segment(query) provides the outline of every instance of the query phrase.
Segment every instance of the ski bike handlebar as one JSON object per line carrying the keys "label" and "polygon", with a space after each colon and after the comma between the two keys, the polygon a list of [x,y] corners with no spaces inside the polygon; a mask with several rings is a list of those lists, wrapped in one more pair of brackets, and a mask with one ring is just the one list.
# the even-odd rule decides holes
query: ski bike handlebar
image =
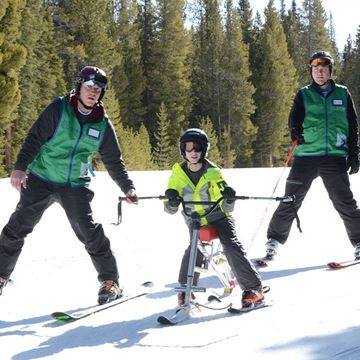
{"label": "ski bike handlebar", "polygon": [[[186,216],[194,218],[204,217],[212,213],[219,204],[225,198],[221,197],[216,201],[185,201],[182,197],[178,196],[177,198],[182,205],[184,213]],[[268,197],[246,196],[236,196],[229,200],[272,200],[281,202],[291,204],[295,203],[296,199],[294,195],[289,196],[277,197]],[[195,212],[189,213],[185,206],[186,204],[211,205],[201,216]],[[127,197],[121,197],[120,195],[118,206],[118,219],[117,223],[113,223],[113,225],[119,225],[122,221],[122,201],[126,201]],[[138,200],[154,200],[152,199],[160,200],[164,200],[168,198],[164,195],[160,195],[156,196],[142,196],[138,197]]]}

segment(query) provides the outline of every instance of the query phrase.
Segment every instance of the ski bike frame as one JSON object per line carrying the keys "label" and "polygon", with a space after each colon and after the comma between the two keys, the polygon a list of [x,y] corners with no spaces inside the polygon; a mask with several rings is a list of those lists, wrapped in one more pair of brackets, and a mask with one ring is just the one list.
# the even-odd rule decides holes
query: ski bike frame
{"label": "ski bike frame", "polygon": [[[185,201],[180,197],[184,215],[192,219],[192,235],[190,245],[190,251],[187,275],[187,282],[185,287],[176,287],[175,290],[179,292],[185,292],[184,306],[181,307],[190,311],[191,305],[191,292],[205,292],[207,288],[201,287],[193,287],[193,281],[196,268],[195,263],[196,265],[197,250],[201,251],[207,261],[206,254],[202,250],[202,243],[200,238],[201,224],[201,219],[211,214],[219,205],[224,198],[222,197],[215,202],[207,201]],[[235,196],[233,200],[274,200],[288,203],[292,203],[296,200],[293,196],[277,197],[273,198],[265,197]],[[220,271],[217,275],[222,283],[226,286],[224,291],[226,292],[228,287],[230,292],[235,285],[229,277],[223,276]],[[201,215],[195,211],[191,212],[186,208],[186,204],[201,205],[210,205]]]}

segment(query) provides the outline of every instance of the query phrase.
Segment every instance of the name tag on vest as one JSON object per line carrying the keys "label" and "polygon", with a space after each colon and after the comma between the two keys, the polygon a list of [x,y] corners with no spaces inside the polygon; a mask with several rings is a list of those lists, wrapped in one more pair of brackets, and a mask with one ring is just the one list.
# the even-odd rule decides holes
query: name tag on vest
{"label": "name tag on vest", "polygon": [[100,136],[100,131],[98,129],[90,128],[88,130],[88,136],[98,139]]}
{"label": "name tag on vest", "polygon": [[343,106],[343,100],[341,99],[334,99],[332,102],[334,106]]}

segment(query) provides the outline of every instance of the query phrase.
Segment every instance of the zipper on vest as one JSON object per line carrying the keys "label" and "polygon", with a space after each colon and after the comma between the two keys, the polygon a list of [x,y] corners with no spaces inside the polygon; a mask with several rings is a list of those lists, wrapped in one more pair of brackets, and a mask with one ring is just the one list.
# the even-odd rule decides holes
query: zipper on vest
{"label": "zipper on vest", "polygon": [[83,127],[84,126],[80,125],[80,132],[76,143],[73,149],[70,159],[69,169],[68,176],[68,183],[72,184],[71,183],[71,176],[73,164],[73,160],[75,156],[76,151],[80,142],[80,140],[82,135],[83,129]]}
{"label": "zipper on vest", "polygon": [[328,155],[329,151],[329,144],[328,123],[328,113],[327,102],[326,97],[323,96],[324,103],[325,117],[325,155]]}

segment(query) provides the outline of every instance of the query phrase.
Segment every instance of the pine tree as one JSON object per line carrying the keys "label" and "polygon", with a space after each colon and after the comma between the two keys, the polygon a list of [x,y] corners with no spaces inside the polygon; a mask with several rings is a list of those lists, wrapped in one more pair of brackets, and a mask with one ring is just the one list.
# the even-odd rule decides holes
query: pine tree
{"label": "pine tree", "polygon": [[342,55],[343,59],[341,69],[341,74],[339,78],[339,82],[345,84],[350,90],[350,92],[353,86],[354,74],[354,70],[355,61],[354,63],[355,51],[353,46],[353,42],[351,37],[349,34],[349,36],[343,50],[343,54]]}
{"label": "pine tree", "polygon": [[303,0],[302,17],[302,21],[304,25],[304,30],[303,39],[306,51],[308,55],[309,55],[320,49],[330,49],[330,40],[326,28],[327,17],[323,8],[320,0]]}
{"label": "pine tree", "polygon": [[122,65],[125,78],[125,86],[120,86],[123,91],[119,91],[119,96],[122,112],[122,121],[125,126],[130,126],[137,130],[144,120],[145,108],[143,105],[143,93],[145,89],[145,82],[143,74],[143,68],[141,56],[140,29],[139,15],[136,0],[120,0],[119,13],[117,15],[118,21],[119,47],[122,54]]}
{"label": "pine tree", "polygon": [[255,139],[257,129],[250,120],[250,115],[254,113],[255,109],[253,98],[255,90],[254,86],[249,81],[250,76],[248,46],[243,42],[242,35],[241,21],[237,11],[233,8],[231,0],[227,0],[226,5],[225,39],[222,53],[223,55],[221,63],[224,76],[222,88],[222,105],[223,121],[224,127],[229,131],[232,145],[232,148],[236,151],[238,164],[242,166],[249,164],[253,153],[252,143]]}
{"label": "pine tree", "polygon": [[130,128],[125,128],[120,125],[119,124],[118,129],[120,142],[120,146],[122,151],[123,158],[128,170],[152,170],[156,169],[156,165],[152,161],[151,147],[150,142],[149,135],[144,125],[141,125],[139,131],[135,131]]}
{"label": "pine tree", "polygon": [[26,50],[23,46],[19,44],[21,12],[25,5],[25,0],[13,0],[11,1],[4,1],[0,2],[0,109],[0,177],[7,176],[12,168],[12,153],[11,144],[13,136],[12,131],[12,121],[14,117],[14,113],[20,101],[21,97],[19,86],[19,73],[26,60]]}
{"label": "pine tree", "polygon": [[297,88],[296,74],[294,66],[287,50],[286,38],[281,25],[279,15],[273,5],[274,1],[270,0],[265,12],[265,23],[261,33],[260,43],[262,51],[259,61],[259,67],[254,75],[254,82],[256,89],[255,98],[257,106],[256,112],[254,116],[254,121],[258,128],[257,139],[254,143],[254,147],[255,151],[254,156],[255,166],[270,166],[278,164],[284,157],[288,141],[287,119],[295,92]]}
{"label": "pine tree", "polygon": [[251,43],[253,39],[253,35],[252,31],[253,27],[252,10],[249,0],[239,0],[238,10],[241,21],[241,25],[243,38],[243,41],[247,44]]}
{"label": "pine tree", "polygon": [[152,93],[152,108],[150,109],[153,113],[151,120],[147,125],[150,133],[153,134],[156,121],[156,112],[162,102],[165,104],[167,110],[171,128],[174,135],[172,141],[175,142],[181,131],[186,125],[186,120],[190,111],[191,104],[190,99],[190,85],[188,64],[189,44],[189,40],[185,30],[184,21],[184,0],[157,0],[157,12],[158,16],[156,40],[152,50],[152,62],[154,66],[149,76],[148,80]]}
{"label": "pine tree", "polygon": [[263,27],[261,16],[257,11],[254,20],[254,24],[251,33],[251,40],[249,44],[249,61],[251,73],[250,81],[254,84],[254,77],[258,71],[262,57],[262,53],[263,49],[261,47],[260,39],[261,35],[261,31]]}
{"label": "pine tree", "polygon": [[357,110],[358,115],[359,114],[360,108],[360,74],[359,70],[360,66],[360,25],[357,30],[356,39],[354,45],[350,35],[344,49],[343,56],[343,63],[340,82],[344,83],[349,89],[353,98],[354,104]]}
{"label": "pine tree", "polygon": [[223,155],[223,167],[228,168],[232,168],[234,167],[237,156],[236,152],[232,147],[232,143],[231,139],[230,130],[227,128],[225,128],[222,133],[221,146],[220,145],[221,151]]}
{"label": "pine tree", "polygon": [[212,122],[210,118],[206,117],[201,119],[199,124],[199,128],[201,128],[208,136],[209,141],[210,145],[210,148],[208,156],[209,160],[213,162],[218,166],[222,166],[227,158],[223,158],[221,155],[218,144],[218,138]]}
{"label": "pine tree", "polygon": [[339,52],[336,43],[336,31],[334,22],[333,17],[331,12],[330,11],[329,18],[329,25],[328,32],[331,44],[331,47],[333,51],[332,54],[333,58],[337,60],[339,59]]}
{"label": "pine tree", "polygon": [[154,136],[156,141],[156,142],[153,154],[154,161],[158,166],[160,170],[170,169],[173,160],[171,157],[171,141],[169,131],[169,124],[168,115],[164,103],[161,103],[159,110],[157,114],[158,119],[157,124],[157,128]]}
{"label": "pine tree", "polygon": [[67,88],[72,88],[75,76],[82,67],[86,65],[93,65],[103,69],[107,74],[111,85],[113,69],[121,63],[121,54],[118,53],[116,47],[116,40],[114,12],[112,0],[97,0],[96,2],[79,0],[56,0],[56,5],[52,8],[57,37],[62,38],[62,51],[59,53],[64,63]]}
{"label": "pine tree", "polygon": [[40,113],[52,100],[54,96],[61,96],[65,94],[65,83],[63,79],[63,72],[62,63],[56,52],[57,45],[54,40],[54,35],[52,19],[47,7],[41,0],[28,0],[22,14],[20,43],[27,49],[27,58],[26,63],[22,69],[19,81],[21,93],[21,100],[14,118],[12,128],[12,160],[14,160],[25,137],[29,128],[30,128]]}
{"label": "pine tree", "polygon": [[153,162],[152,153],[152,149],[149,134],[143,123],[139,129],[137,137],[135,139],[137,142],[138,147],[135,153],[137,157],[136,162],[136,170],[153,170],[157,169],[157,165]]}
{"label": "pine tree", "polygon": [[143,95],[143,105],[145,110],[144,119],[146,125],[148,129],[154,127],[153,116],[154,118],[154,112],[151,105],[153,100],[153,95],[151,87],[151,82],[149,81],[150,75],[154,70],[156,62],[156,59],[153,55],[154,44],[156,40],[155,30],[156,26],[156,21],[154,5],[151,0],[141,0],[139,6],[140,10],[139,11],[140,35],[141,51],[142,64],[145,84]]}
{"label": "pine tree", "polygon": [[358,115],[360,112],[360,71],[359,73],[360,65],[360,25],[358,26],[356,37],[356,42],[355,44],[353,65],[354,69],[352,73],[353,73],[353,84],[350,89],[353,97],[354,99],[354,104],[357,110]]}
{"label": "pine tree", "polygon": [[308,82],[308,71],[307,62],[304,63],[304,51],[301,39],[302,26],[300,14],[295,0],[293,0],[291,7],[288,11],[287,14],[282,17],[282,23],[286,37],[288,51],[292,59],[295,66],[298,77],[299,84],[305,86]]}
{"label": "pine tree", "polygon": [[301,83],[303,83],[305,78],[309,78],[308,62],[311,54],[317,51],[322,50],[330,52],[336,61],[337,51],[333,47],[328,31],[326,27],[327,17],[324,9],[320,0],[303,0],[302,17],[303,30],[302,35],[302,41],[304,53],[303,56],[304,66],[302,75],[300,75]]}
{"label": "pine tree", "polygon": [[193,39],[194,54],[192,78],[194,106],[192,116],[192,122],[196,123],[200,118],[208,116],[211,120],[219,137],[221,137],[222,122],[221,111],[221,83],[223,76],[221,65],[221,56],[223,40],[223,32],[221,22],[221,17],[217,0],[196,0],[197,8],[196,21]]}

